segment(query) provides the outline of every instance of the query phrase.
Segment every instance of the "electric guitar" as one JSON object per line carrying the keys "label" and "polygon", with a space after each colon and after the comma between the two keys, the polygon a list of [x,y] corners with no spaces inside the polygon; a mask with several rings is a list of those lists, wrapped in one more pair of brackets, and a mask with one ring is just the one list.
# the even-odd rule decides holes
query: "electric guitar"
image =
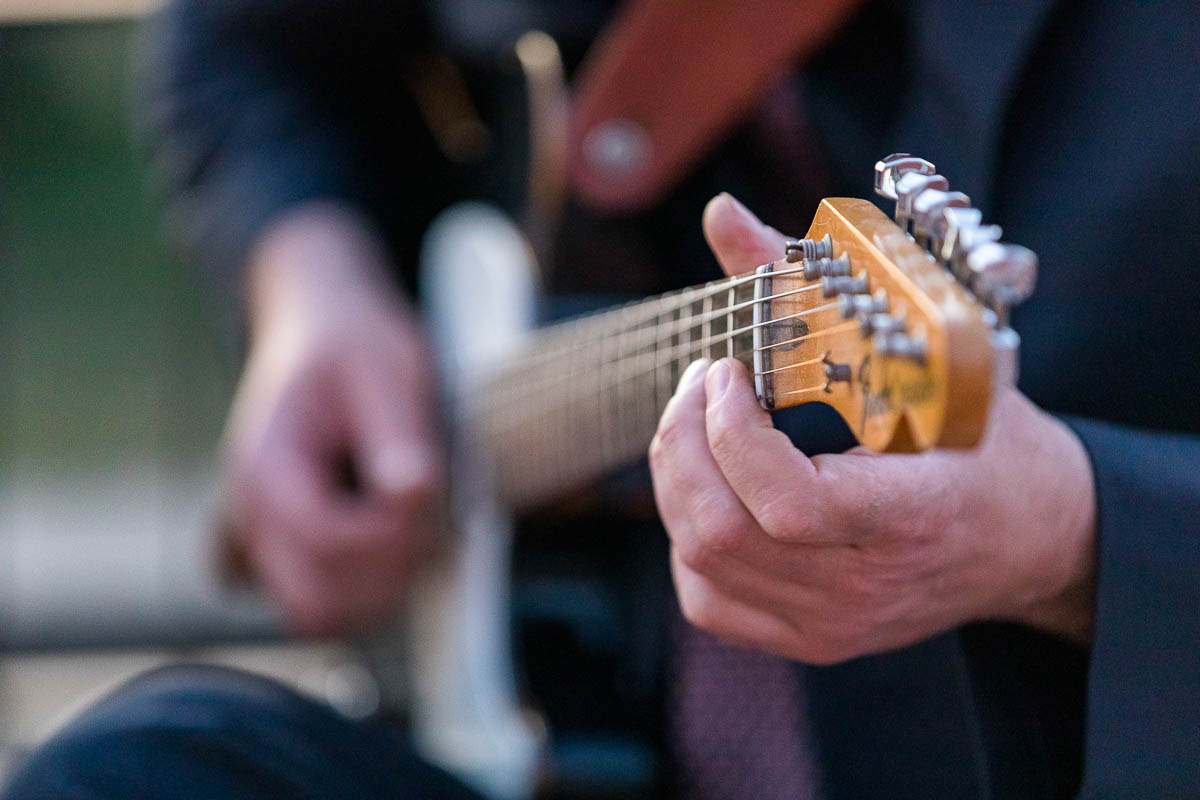
{"label": "electric guitar", "polygon": [[823,199],[805,239],[789,243],[780,259],[749,272],[531,331],[536,289],[530,249],[516,227],[498,210],[482,204],[463,204],[446,211],[428,233],[422,259],[426,306],[452,404],[453,525],[457,532],[443,560],[422,579],[412,606],[413,723],[419,749],[490,797],[519,798],[533,795],[548,733],[517,701],[507,622],[511,513],[546,502],[644,455],[667,401],[688,364],[699,358],[739,358],[753,374],[758,398],[767,410],[820,401],[837,410],[863,445],[881,452],[974,446],[984,434],[993,389],[1015,378],[1018,338],[1007,325],[1007,310],[1032,292],[1037,257],[1025,248],[999,242],[999,232],[926,161],[899,153],[875,164],[876,191],[897,202],[893,219],[863,199]]}

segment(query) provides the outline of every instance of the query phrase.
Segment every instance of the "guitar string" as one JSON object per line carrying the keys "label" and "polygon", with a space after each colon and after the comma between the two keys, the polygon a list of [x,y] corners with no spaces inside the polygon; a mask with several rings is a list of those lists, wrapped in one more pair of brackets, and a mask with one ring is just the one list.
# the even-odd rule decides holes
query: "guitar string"
{"label": "guitar string", "polygon": [[[510,406],[515,405],[526,410],[528,415],[537,415],[544,413],[534,405],[529,404],[529,398],[544,393],[545,387],[532,387],[522,396],[512,396],[507,399]],[[663,364],[658,364],[649,371],[642,371],[624,376],[619,380],[606,385],[600,384],[597,388],[598,392],[610,391],[615,388],[619,391],[622,384],[654,375],[662,366],[671,364],[671,359]],[[857,326],[857,321],[852,320],[845,323],[779,343],[779,345],[797,343]],[[764,371],[752,371],[755,376],[780,373],[808,366],[824,359],[823,356]],[[729,337],[723,334],[705,343],[701,341],[699,349],[701,353]],[[599,366],[615,366],[638,354],[633,354],[623,358],[603,363]],[[741,356],[751,352],[743,350],[734,356]],[[807,391],[809,389],[802,389],[795,392]],[[823,384],[814,388],[824,388]],[[652,351],[644,355],[653,355]],[[660,401],[655,405],[662,406]],[[825,309],[810,309],[813,311]],[[534,389],[541,389],[540,393]]]}
{"label": "guitar string", "polygon": [[[800,288],[763,296],[740,302],[732,306],[723,307],[696,315],[682,316],[670,322],[687,322],[689,328],[705,324],[761,303],[768,302],[821,288],[818,282]],[[616,318],[626,311],[623,307],[604,311],[555,324],[533,332],[534,338],[547,338],[564,333],[566,328],[585,323],[590,324],[599,323],[605,316],[612,315]],[[637,332],[642,330],[641,325],[645,322],[650,322],[660,317],[665,313],[673,313],[702,300],[729,293],[731,287],[726,285],[718,291],[694,298],[678,306],[646,316],[636,323],[626,325],[611,335],[616,336],[632,331]],[[654,304],[656,300],[638,302],[636,306],[631,306],[630,311],[641,306]]]}
{"label": "guitar string", "polygon": [[[665,333],[654,327],[650,328],[624,329],[603,337],[600,345],[633,334],[650,334],[632,348],[622,347],[616,357],[602,362],[601,366],[621,363],[629,359],[660,353],[660,347],[646,353],[641,352],[649,345],[654,345],[680,335],[684,332],[703,327],[703,322],[697,324],[700,315],[694,318],[681,318],[670,321],[669,330]],[[703,336],[688,342],[671,345],[671,354],[664,362],[668,364],[679,359],[674,353],[680,350],[698,349],[703,351],[756,329],[791,321],[803,316],[838,308],[837,302],[823,305],[713,335]],[[539,352],[531,359],[516,366],[498,380],[510,382],[522,373],[551,360],[551,356],[573,355],[581,350],[586,351],[588,345],[579,346],[574,344],[555,349],[552,353]],[[756,349],[762,351],[797,343],[802,338],[792,338]],[[733,312],[722,311],[708,316],[707,322]],[[660,359],[651,367],[651,371],[659,369],[663,364]],[[765,302],[768,298],[741,304],[743,309],[754,302]],[[733,355],[742,355],[750,351],[742,351]],[[576,335],[583,331],[569,331]]]}
{"label": "guitar string", "polygon": [[[688,342],[681,342],[671,346],[666,359],[661,358],[662,350],[657,349],[644,352],[642,344],[628,353],[620,353],[617,357],[600,362],[599,367],[616,365],[627,362],[631,359],[654,357],[655,363],[648,369],[624,376],[619,383],[653,374],[665,366],[683,359],[675,353],[697,350],[701,353],[729,340],[751,332],[756,329],[791,321],[803,316],[836,309],[838,303],[830,303],[763,322],[753,324]],[[855,320],[841,325],[826,328],[806,335],[735,353],[735,357],[746,355],[755,351],[761,352],[784,346],[795,345],[807,339],[826,333],[840,331],[858,324]],[[516,376],[535,365],[524,365],[499,379],[511,383]],[[671,333],[664,336],[652,337],[649,342],[653,343],[675,337],[678,333]],[[579,349],[586,349],[586,343],[583,348],[572,347],[559,353],[573,354]],[[693,324],[684,325],[680,330],[691,330],[701,326]],[[605,338],[609,340],[619,338],[620,333]]]}

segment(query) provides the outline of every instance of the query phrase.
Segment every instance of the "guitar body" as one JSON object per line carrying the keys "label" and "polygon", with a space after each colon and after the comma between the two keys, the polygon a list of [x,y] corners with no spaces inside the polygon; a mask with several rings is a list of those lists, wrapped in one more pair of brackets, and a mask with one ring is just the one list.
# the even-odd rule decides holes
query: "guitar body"
{"label": "guitar body", "polygon": [[[512,518],[495,497],[489,467],[466,420],[451,418],[451,499],[445,548],[414,590],[410,622],[414,736],[423,755],[491,798],[523,798],[534,792],[545,733],[518,705],[510,638],[510,561],[513,531]],[[422,256],[422,287],[426,314],[438,347],[446,397],[463,397],[489,378],[492,365],[505,363],[522,334],[533,324],[538,286],[532,254],[518,230],[501,212],[480,202],[453,206],[438,219],[427,234]]]}

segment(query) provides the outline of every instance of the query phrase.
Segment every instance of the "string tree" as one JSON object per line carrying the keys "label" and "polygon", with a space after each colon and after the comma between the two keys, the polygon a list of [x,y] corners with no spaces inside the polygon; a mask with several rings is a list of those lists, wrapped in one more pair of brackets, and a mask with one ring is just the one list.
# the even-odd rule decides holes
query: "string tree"
{"label": "string tree", "polygon": [[826,381],[824,388],[825,393],[831,393],[833,383],[851,383],[853,379],[853,368],[851,364],[832,360],[832,352],[827,350],[824,354],[821,361]]}

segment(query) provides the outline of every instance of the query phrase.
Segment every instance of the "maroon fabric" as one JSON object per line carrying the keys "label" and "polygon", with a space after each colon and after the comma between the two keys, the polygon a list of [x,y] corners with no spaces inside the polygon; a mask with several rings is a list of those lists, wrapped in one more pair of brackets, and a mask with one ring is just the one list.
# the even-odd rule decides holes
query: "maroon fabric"
{"label": "maroon fabric", "polygon": [[677,617],[674,632],[674,665],[670,704],[669,738],[678,771],[679,795],[685,800],[811,800],[819,796],[819,773],[805,710],[803,686],[793,661],[730,646]]}

